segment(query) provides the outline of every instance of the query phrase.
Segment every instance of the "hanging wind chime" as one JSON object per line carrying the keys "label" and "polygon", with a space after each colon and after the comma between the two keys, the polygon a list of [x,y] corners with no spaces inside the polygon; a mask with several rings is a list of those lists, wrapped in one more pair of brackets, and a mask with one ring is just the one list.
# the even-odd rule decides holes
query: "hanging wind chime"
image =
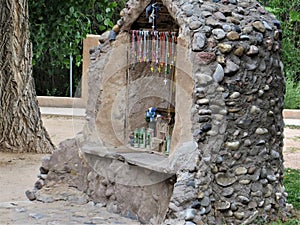
{"label": "hanging wind chime", "polygon": [[156,69],[159,73],[164,72],[165,74],[169,74],[176,61],[176,33],[174,32],[145,31],[131,30],[131,59],[132,63],[143,62],[151,62],[151,70],[153,73]]}
{"label": "hanging wind chime", "polygon": [[146,9],[146,16],[149,20],[152,25],[152,31],[146,30],[131,30],[131,64],[146,62],[151,64],[150,68],[152,73],[156,72],[160,74],[163,73],[164,75],[164,80],[165,86],[167,83],[167,76],[173,68],[175,64],[176,60],[176,43],[177,41],[176,32],[159,32],[156,30],[159,8],[158,3],[154,3],[149,5]]}

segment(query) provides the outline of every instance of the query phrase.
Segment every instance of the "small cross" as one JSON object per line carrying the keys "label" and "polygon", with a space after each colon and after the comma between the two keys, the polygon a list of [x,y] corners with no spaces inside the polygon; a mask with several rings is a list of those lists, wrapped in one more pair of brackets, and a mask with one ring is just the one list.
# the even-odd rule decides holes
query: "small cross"
{"label": "small cross", "polygon": [[167,83],[167,79],[165,77],[164,82],[165,86]]}

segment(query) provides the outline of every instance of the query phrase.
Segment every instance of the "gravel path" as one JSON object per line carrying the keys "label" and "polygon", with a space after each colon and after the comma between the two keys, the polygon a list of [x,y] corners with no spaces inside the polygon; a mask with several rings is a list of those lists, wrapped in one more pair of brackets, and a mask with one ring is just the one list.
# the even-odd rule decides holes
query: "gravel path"
{"label": "gravel path", "polygon": [[107,212],[105,208],[91,204],[86,204],[82,205],[69,203],[70,202],[60,201],[52,203],[29,202],[28,201],[20,202],[8,202],[0,203],[0,225],[21,225],[25,224],[32,225],[40,224],[38,225],[60,225],[83,224],[126,224],[134,225],[141,224],[136,221],[132,220],[128,218],[122,217],[117,214]]}

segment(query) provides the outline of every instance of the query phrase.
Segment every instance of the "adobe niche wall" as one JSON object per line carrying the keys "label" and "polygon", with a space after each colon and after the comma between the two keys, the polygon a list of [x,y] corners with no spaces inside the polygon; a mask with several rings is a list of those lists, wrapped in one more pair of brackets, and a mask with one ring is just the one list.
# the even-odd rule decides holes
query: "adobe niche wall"
{"label": "adobe niche wall", "polygon": [[282,72],[280,23],[255,1],[242,0],[216,1],[174,1],[162,0],[162,4],[179,27],[177,43],[175,117],[174,137],[170,156],[130,150],[125,146],[124,124],[126,87],[127,53],[126,48],[129,44],[131,26],[137,21],[151,1],[129,1],[126,8],[120,13],[122,17],[118,22],[120,33],[111,45],[107,42],[99,48],[94,50],[91,56],[89,87],[89,98],[87,110],[87,123],[82,135],[77,137],[73,144],[77,143],[79,147],[66,145],[52,155],[51,159],[44,162],[43,166],[49,171],[46,181],[46,185],[58,180],[71,184],[88,194],[89,198],[96,202],[102,202],[109,210],[138,219],[144,223],[187,224],[256,224],[258,220],[266,222],[286,216],[286,193],[282,184],[283,174],[282,148],[283,144],[283,120],[282,116],[285,82]]}

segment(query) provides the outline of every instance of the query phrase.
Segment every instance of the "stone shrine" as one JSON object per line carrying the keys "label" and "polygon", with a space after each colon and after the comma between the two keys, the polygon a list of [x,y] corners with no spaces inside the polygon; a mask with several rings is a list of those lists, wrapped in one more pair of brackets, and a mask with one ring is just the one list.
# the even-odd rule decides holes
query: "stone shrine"
{"label": "stone shrine", "polygon": [[[48,188],[63,184],[75,187],[87,195],[89,200],[106,206],[108,210],[147,224],[256,224],[286,217],[286,194],[283,184],[283,110],[285,79],[282,72],[281,51],[281,23],[254,0],[156,0],[130,0],[120,14],[121,18],[108,36],[102,35],[99,46],[91,50],[91,62],[89,72],[89,96],[86,113],[86,127],[74,139],[63,142],[50,158],[45,159],[41,168],[44,186],[35,193],[37,200],[43,200]],[[139,140],[140,136],[135,139],[136,129],[142,129],[142,139],[149,133],[148,149],[145,143],[147,139]]]}

